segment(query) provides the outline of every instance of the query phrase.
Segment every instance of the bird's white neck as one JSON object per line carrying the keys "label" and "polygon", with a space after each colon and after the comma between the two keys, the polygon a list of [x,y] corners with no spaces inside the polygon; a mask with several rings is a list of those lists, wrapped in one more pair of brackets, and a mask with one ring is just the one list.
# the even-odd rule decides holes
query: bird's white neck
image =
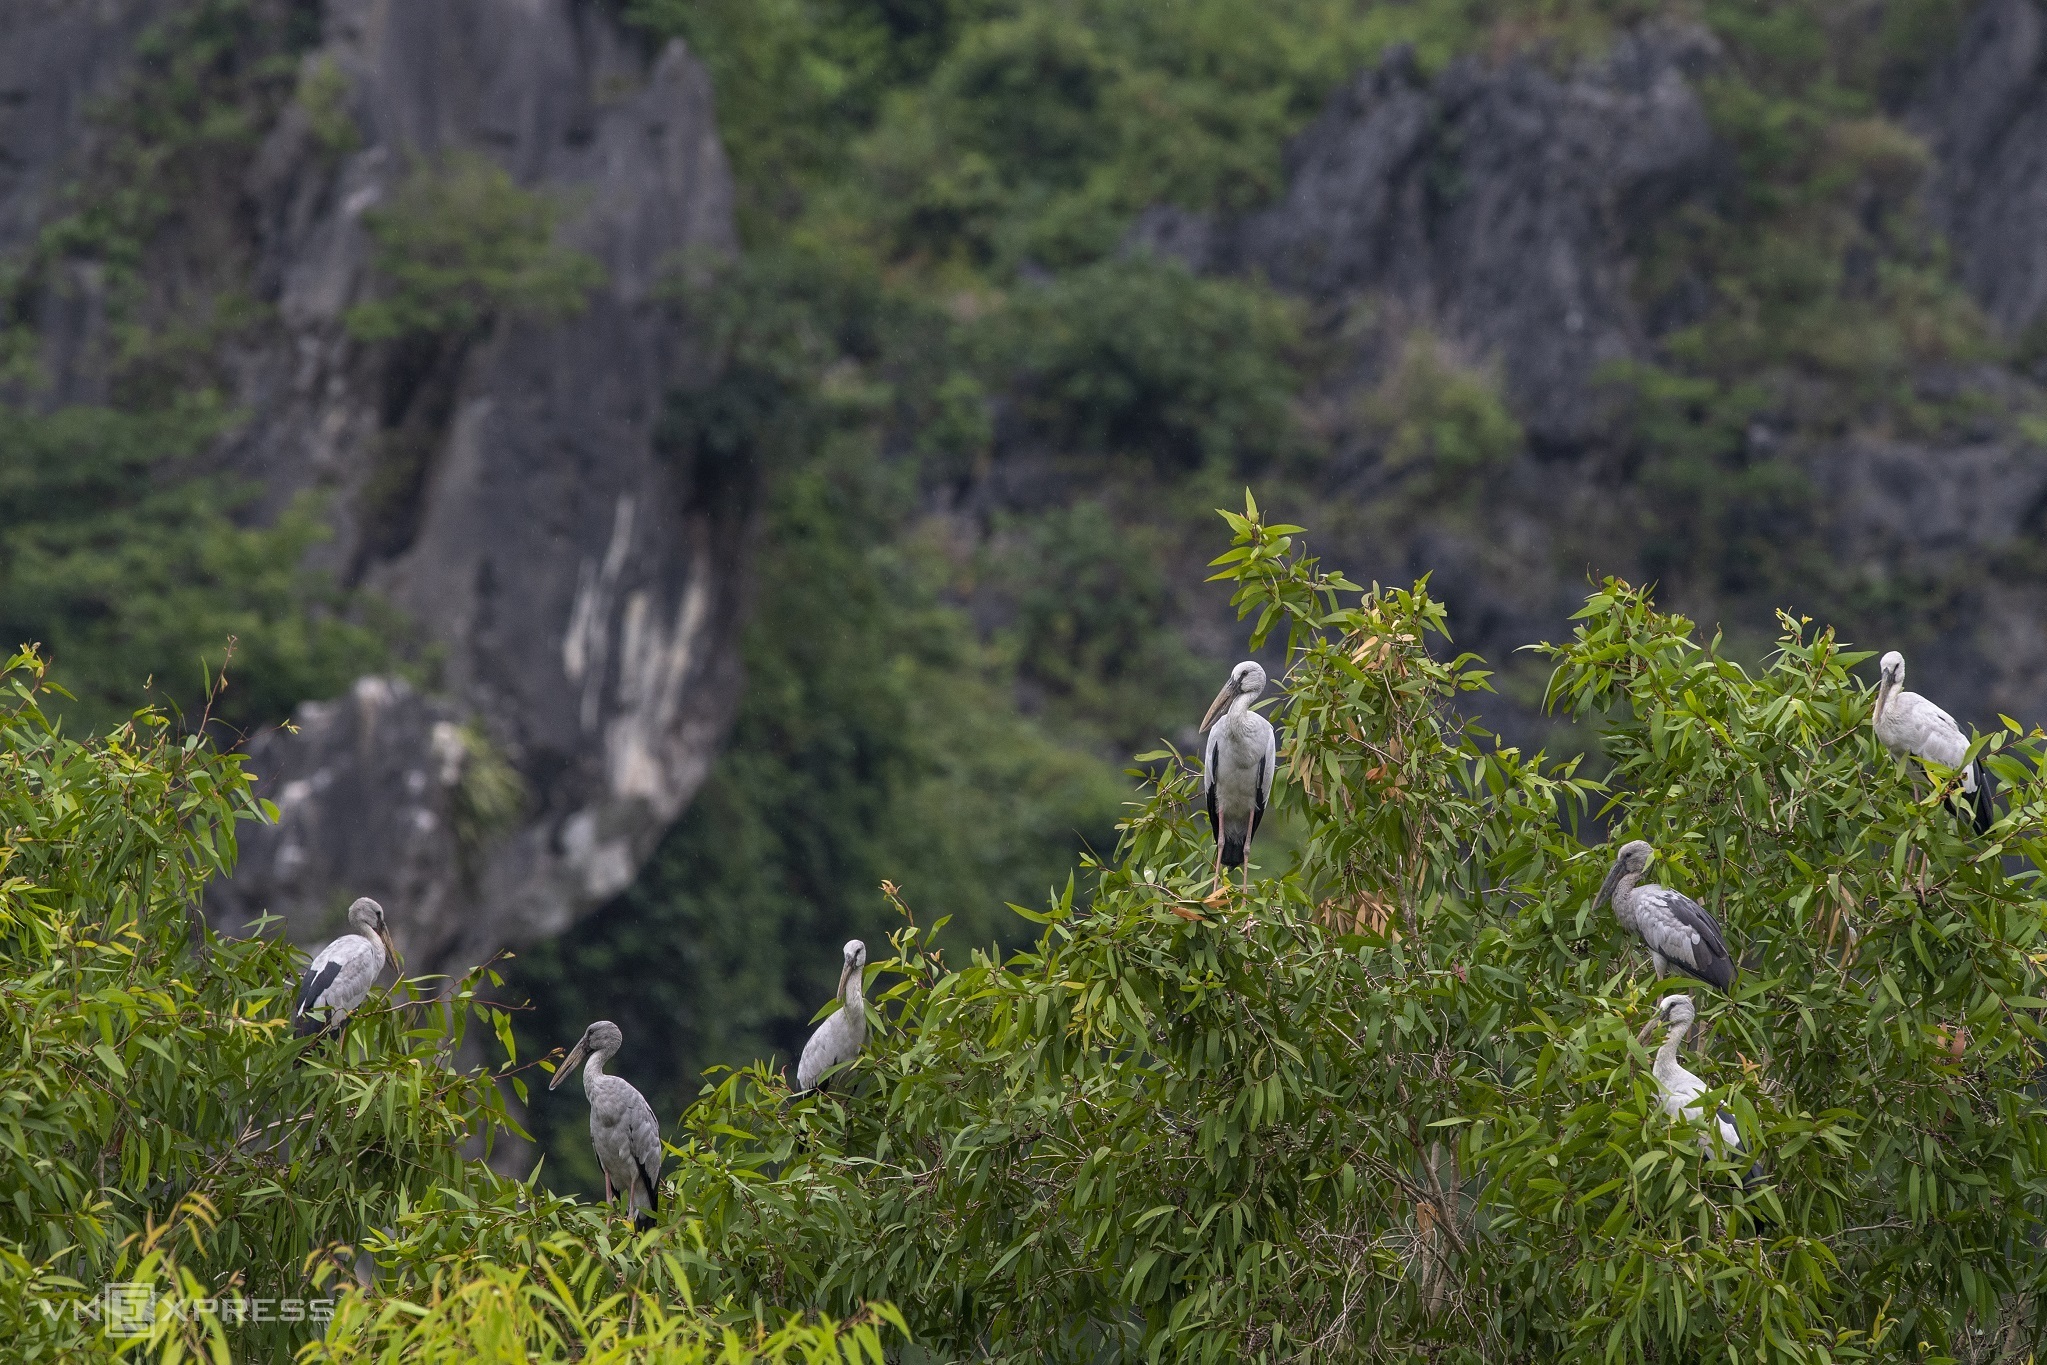
{"label": "bird's white neck", "polygon": [[365,928],[357,928],[358,935],[371,943],[380,972],[387,961],[387,953],[382,939],[373,929]]}
{"label": "bird's white neck", "polygon": [[1230,702],[1226,713],[1228,717],[1238,717],[1247,713],[1253,704],[1258,698],[1258,692],[1245,691],[1237,694]]}
{"label": "bird's white neck", "polygon": [[861,1011],[863,1007],[862,969],[856,968],[847,973],[842,999],[845,1009]]}
{"label": "bird's white neck", "polygon": [[1660,1075],[1666,1075],[1675,1070],[1683,1070],[1677,1060],[1677,1054],[1692,1024],[1688,1021],[1671,1025],[1658,1051],[1655,1061],[1655,1070]]}
{"label": "bird's white neck", "polygon": [[610,1054],[608,1051],[597,1051],[590,1054],[583,1067],[583,1080],[586,1092],[592,1088],[596,1080],[604,1078],[605,1074],[603,1067]]}

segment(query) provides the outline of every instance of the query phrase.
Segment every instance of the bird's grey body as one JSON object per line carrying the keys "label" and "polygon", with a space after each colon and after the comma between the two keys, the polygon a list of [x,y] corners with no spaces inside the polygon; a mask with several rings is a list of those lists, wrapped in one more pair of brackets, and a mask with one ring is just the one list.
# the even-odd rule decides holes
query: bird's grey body
{"label": "bird's grey body", "polygon": [[551,1090],[559,1087],[581,1059],[584,1088],[591,1107],[590,1129],[593,1146],[605,1177],[607,1204],[624,1191],[637,1228],[652,1228],[658,1208],[658,1179],[662,1156],[658,1122],[643,1095],[622,1077],[605,1074],[604,1065],[622,1046],[622,1031],[608,1020],[592,1023],[550,1082]]}
{"label": "bird's grey body", "polygon": [[862,976],[866,962],[865,943],[852,939],[842,949],[842,971],[838,991],[841,1008],[821,1022],[806,1043],[799,1059],[797,1074],[798,1093],[817,1087],[833,1069],[855,1058],[864,1046],[867,1029],[865,1016]]}
{"label": "bird's grey body", "polygon": [[1208,734],[1204,752],[1204,797],[1218,851],[1217,869],[1247,865],[1249,845],[1262,821],[1270,795],[1276,763],[1276,733],[1270,721],[1250,708],[1265,688],[1266,677],[1262,667],[1252,660],[1238,663],[1201,724]]}
{"label": "bird's grey body", "polygon": [[1993,818],[1988,779],[1979,761],[1968,763],[1969,740],[1953,717],[1920,694],[1901,690],[1906,666],[1901,654],[1892,650],[1880,660],[1879,681],[1872,719],[1873,729],[1888,751],[1900,759],[1914,757],[1960,771],[1959,785],[1963,800],[1957,806],[1979,834],[1987,831]]}
{"label": "bird's grey body", "polygon": [[[1699,1123],[1704,1115],[1698,1098],[1708,1090],[1707,1084],[1678,1061],[1679,1051],[1696,1018],[1695,1005],[1688,995],[1672,994],[1660,1000],[1656,1019],[1666,1025],[1666,1033],[1654,1062],[1653,1070],[1663,1111],[1674,1121]],[[1716,1108],[1715,1121],[1723,1147],[1729,1155],[1744,1152],[1744,1146],[1732,1114],[1724,1107]],[[1744,1183],[1752,1185],[1763,1177],[1764,1169],[1760,1157],[1745,1176]],[[1701,1150],[1711,1154],[1712,1139],[1703,1133],[1699,1139]]]}
{"label": "bird's grey body", "polygon": [[396,957],[381,905],[365,896],[352,903],[348,916],[354,932],[333,940],[316,954],[305,969],[294,1009],[294,1029],[299,1036],[317,1034],[335,1026],[362,1003],[388,960]]}
{"label": "bird's grey body", "polygon": [[1637,840],[1623,846],[1592,907],[1610,899],[1618,921],[1646,946],[1658,976],[1687,975],[1727,992],[1733,982],[1734,964],[1717,921],[1702,906],[1672,889],[1656,885],[1638,885],[1654,852],[1646,842]]}

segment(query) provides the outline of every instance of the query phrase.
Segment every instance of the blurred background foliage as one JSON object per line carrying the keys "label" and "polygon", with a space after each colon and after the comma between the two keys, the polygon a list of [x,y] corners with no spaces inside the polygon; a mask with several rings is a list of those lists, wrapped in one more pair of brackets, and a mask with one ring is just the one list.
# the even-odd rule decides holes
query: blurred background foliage
{"label": "blurred background foliage", "polygon": [[[1790,462],[1759,457],[1751,433],[1942,432],[1981,418],[1980,403],[1914,386],[1920,366],[2005,356],[1911,209],[1923,151],[1895,115],[1960,28],[1963,0],[1419,0],[609,0],[650,44],[680,35],[709,67],[740,192],[741,264],[689,268],[675,286],[707,320],[718,379],[670,399],[661,442],[701,488],[759,489],[758,581],[738,723],[710,781],[632,890],[566,938],[515,963],[523,1047],[552,1047],[608,1014],[635,1040],[629,1071],[666,1114],[695,1092],[702,1066],[789,1051],[832,985],[838,941],[890,924],[882,877],[977,941],[1020,937],[1003,903],[1041,904],[1082,849],[1107,844],[1132,752],[1181,742],[1243,637],[1197,574],[1213,506],[1235,504],[1247,480],[1282,511],[1322,498],[1333,437],[1310,403],[1350,352],[1348,327],[1250,279],[1204,278],[1122,247],[1134,215],[1154,204],[1233,212],[1269,202],[1285,185],[1284,149],[1339,84],[1404,42],[1424,72],[1531,51],[1564,70],[1632,23],[1675,16],[1704,23],[1724,50],[1700,89],[1734,164],[1722,183],[1639,244],[1638,298],[1669,325],[1652,362],[1614,368],[1611,459],[1643,497],[1627,554],[1668,590],[1764,599],[1796,582],[1802,607],[1904,629],[1909,609],[1802,550],[1815,491]],[[219,715],[238,728],[275,720],[370,670],[433,671],[377,603],[302,568],[319,509],[244,526],[239,491],[193,459],[236,415],[223,409],[220,347],[259,314],[234,254],[161,263],[154,226],[183,201],[218,192],[280,110],[294,100],[335,153],[347,149],[334,72],[299,60],[318,37],[318,6],[282,0],[193,0],[151,34],[135,98],[109,113],[109,147],[31,259],[0,280],[0,378],[11,396],[0,413],[0,620],[13,639],[47,642],[71,726],[104,728],[151,695],[189,706],[234,635],[237,665]],[[549,239],[557,207],[461,164],[420,173],[375,227],[389,292],[353,323],[434,373],[497,311],[571,311],[596,277]],[[1344,420],[1398,477],[1372,500],[1340,511],[1355,527],[1460,511],[1472,473],[1512,462],[1527,442],[1488,364],[1417,332]],[[37,393],[35,293],[86,254],[99,263],[119,345],[94,393]],[[535,1105],[534,1130],[566,1184],[590,1182],[579,1098]],[[396,519],[424,462],[399,431],[378,475]]]}

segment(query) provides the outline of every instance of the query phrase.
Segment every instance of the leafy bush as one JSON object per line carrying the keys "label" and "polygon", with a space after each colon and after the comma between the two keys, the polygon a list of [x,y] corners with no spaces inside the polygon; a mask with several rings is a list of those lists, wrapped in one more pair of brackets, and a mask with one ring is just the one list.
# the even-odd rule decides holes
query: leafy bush
{"label": "leafy bush", "polygon": [[[467,984],[451,994],[452,1032],[408,990],[374,997],[350,1022],[346,1043],[304,1050],[290,1032],[296,956],[276,939],[217,939],[196,913],[202,884],[233,865],[236,822],[264,817],[239,760],[179,735],[153,711],[88,744],[63,737],[41,708],[42,663],[31,653],[8,665],[0,727],[0,1169],[0,1275],[56,1293],[58,1316],[110,1280],[130,1279],[151,1250],[163,1253],[153,1265],[176,1285],[179,1267],[216,1293],[309,1298],[308,1264],[388,1219],[395,1204],[464,1183],[465,1145],[505,1120],[497,1088],[486,1074],[450,1071],[443,1052],[460,1041],[471,998]],[[245,1344],[276,1343],[287,1329],[248,1327]]]}
{"label": "leafy bush", "polygon": [[56,704],[74,723],[95,728],[115,725],[147,700],[144,682],[154,679],[157,696],[195,710],[233,641],[236,667],[214,717],[238,729],[283,720],[302,699],[329,695],[388,657],[389,628],[352,622],[345,612],[357,603],[303,563],[307,550],[330,534],[310,504],[299,503],[267,527],[239,527],[234,515],[251,495],[224,480],[190,475],[191,461],[223,424],[225,415],[203,398],[163,411],[130,413],[108,408],[68,407],[43,415],[0,403],[0,639],[41,643],[75,700]]}
{"label": "leafy bush", "polygon": [[1523,432],[1500,398],[1497,379],[1460,363],[1440,341],[1422,328],[1409,335],[1383,381],[1358,404],[1366,437],[1381,449],[1383,459],[1395,469],[1421,474],[1437,492],[1471,487],[1470,480],[1512,460],[1523,445]]}
{"label": "leafy bush", "polygon": [[1049,440],[1072,451],[1146,455],[1162,468],[1179,470],[1285,452],[1294,442],[1290,399],[1298,381],[1288,352],[1298,339],[1297,320],[1290,306],[1261,288],[1236,281],[1195,277],[1178,264],[1140,257],[1091,265],[1013,294],[1005,311],[988,321],[985,343],[995,372],[1015,375],[1024,407]]}
{"label": "leafy bush", "polygon": [[449,153],[441,165],[416,165],[386,206],[366,211],[363,222],[376,243],[371,264],[391,282],[388,296],[352,306],[345,319],[351,334],[364,341],[392,340],[420,334],[456,337],[475,335],[501,312],[554,320],[579,313],[605,276],[596,259],[553,241],[561,210],[548,197],[521,189],[503,169],[478,153]]}
{"label": "leafy bush", "polygon": [[[746,1331],[709,1321],[682,1303],[652,1293],[617,1291],[613,1265],[569,1240],[556,1240],[514,1266],[478,1261],[459,1276],[437,1276],[420,1299],[344,1297],[322,1340],[299,1352],[300,1365],[351,1365],[355,1362],[404,1360],[410,1365],[463,1365],[475,1361],[582,1362],[589,1365],[657,1360],[666,1365],[885,1365],[884,1343],[901,1322],[888,1308],[866,1310],[850,1321],[798,1321]],[[671,1259],[664,1268],[670,1287],[687,1283],[680,1265]]]}

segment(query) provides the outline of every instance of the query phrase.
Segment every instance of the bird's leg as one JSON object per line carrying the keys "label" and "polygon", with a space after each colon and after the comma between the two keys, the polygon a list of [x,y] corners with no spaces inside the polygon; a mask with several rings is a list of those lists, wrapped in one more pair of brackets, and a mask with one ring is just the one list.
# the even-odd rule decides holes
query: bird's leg
{"label": "bird's leg", "polygon": [[615,1203],[615,1196],[608,1172],[604,1172],[604,1202],[609,1206]]}
{"label": "bird's leg", "polygon": [[1247,815],[1246,830],[1246,836],[1244,846],[1244,860],[1242,866],[1242,880],[1244,892],[1248,897],[1249,889],[1249,852],[1253,835],[1255,829],[1256,811],[1255,806],[1251,813]]}

